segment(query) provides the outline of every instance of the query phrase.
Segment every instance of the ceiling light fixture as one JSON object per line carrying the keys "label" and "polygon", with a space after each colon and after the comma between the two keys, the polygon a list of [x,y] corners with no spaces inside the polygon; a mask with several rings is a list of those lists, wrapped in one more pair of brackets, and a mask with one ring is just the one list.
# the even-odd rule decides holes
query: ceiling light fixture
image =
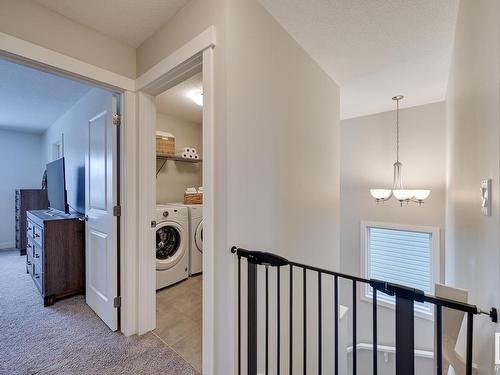
{"label": "ceiling light fixture", "polygon": [[198,90],[191,92],[189,96],[193,102],[200,106],[203,106],[203,91],[199,90]]}
{"label": "ceiling light fixture", "polygon": [[403,187],[402,176],[402,164],[399,160],[399,103],[404,97],[402,94],[391,98],[397,102],[396,117],[396,161],[393,165],[394,170],[393,181],[393,189],[370,189],[370,193],[377,203],[387,201],[393,196],[400,202],[401,206],[405,203],[414,202],[420,205],[430,195],[430,190],[423,189],[415,190],[406,189]]}

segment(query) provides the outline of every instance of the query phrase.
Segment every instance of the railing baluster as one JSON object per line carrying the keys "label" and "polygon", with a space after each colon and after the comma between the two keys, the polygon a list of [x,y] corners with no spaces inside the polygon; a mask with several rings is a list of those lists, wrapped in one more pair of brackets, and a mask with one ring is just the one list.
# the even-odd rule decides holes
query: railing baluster
{"label": "railing baluster", "polygon": [[335,332],[334,341],[335,348],[334,359],[334,363],[335,375],[338,375],[339,361],[338,345],[339,339],[339,334],[338,329],[339,325],[338,302],[338,276],[334,275],[334,320]]}
{"label": "railing baluster", "polygon": [[303,268],[303,374],[306,375],[307,373],[307,298],[306,291],[307,290],[306,283],[306,268]]}
{"label": "railing baluster", "polygon": [[281,317],[280,310],[280,267],[277,267],[277,375],[281,374],[280,373],[280,318]]}
{"label": "railing baluster", "polygon": [[322,373],[322,273],[318,271],[318,374],[321,375]]}
{"label": "railing baluster", "polygon": [[414,301],[403,296],[399,296],[396,292],[396,375],[414,375],[415,370],[414,349]]}
{"label": "railing baluster", "polygon": [[378,350],[377,345],[378,347],[377,326],[377,290],[373,288],[373,344],[373,375],[377,375],[378,367]]}
{"label": "railing baluster", "polygon": [[269,269],[267,265],[265,268],[265,374],[268,375],[269,363],[268,352],[269,354]]}
{"label": "railing baluster", "polygon": [[436,305],[436,374],[438,375],[442,375],[442,308],[440,305]]}
{"label": "railing baluster", "polygon": [[248,304],[247,308],[248,310],[247,325],[248,329],[247,334],[247,375],[257,375],[257,264],[248,261]]}
{"label": "railing baluster", "polygon": [[241,256],[238,256],[238,375],[241,375]]}
{"label": "railing baluster", "polygon": [[467,335],[466,358],[466,375],[472,375],[472,371],[473,351],[473,315],[470,311],[467,316]]}
{"label": "railing baluster", "polygon": [[290,289],[289,294],[290,292],[289,301],[290,304],[289,309],[289,371],[290,375],[293,373],[293,267],[290,263]]}
{"label": "railing baluster", "polygon": [[357,375],[357,295],[356,291],[357,287],[356,280],[353,280],[353,290],[352,294],[353,312],[352,311],[353,317],[353,328],[352,326],[353,332],[352,331],[353,336],[353,344],[352,349],[353,357],[353,375]]}

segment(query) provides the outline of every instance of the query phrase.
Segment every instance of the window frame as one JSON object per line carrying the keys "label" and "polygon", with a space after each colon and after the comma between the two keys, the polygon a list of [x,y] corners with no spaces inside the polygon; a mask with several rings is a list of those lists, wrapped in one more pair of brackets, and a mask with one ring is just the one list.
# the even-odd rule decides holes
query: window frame
{"label": "window frame", "polygon": [[[427,226],[389,223],[385,222],[365,221],[361,221],[360,226],[360,248],[361,270],[365,278],[369,279],[368,270],[368,255],[369,257],[368,242],[369,238],[368,233],[368,228],[377,228],[394,230],[418,232],[431,234],[431,289],[431,293],[434,293],[435,284],[441,282],[441,269],[440,265],[441,257],[440,228],[435,226]],[[395,308],[395,302],[389,300],[380,293],[377,294],[377,305],[394,310]],[[427,311],[416,306],[415,309],[415,316],[421,318],[433,320],[434,316],[434,308]],[[362,300],[371,303],[373,302],[373,297],[370,285],[363,286],[360,295]]]}

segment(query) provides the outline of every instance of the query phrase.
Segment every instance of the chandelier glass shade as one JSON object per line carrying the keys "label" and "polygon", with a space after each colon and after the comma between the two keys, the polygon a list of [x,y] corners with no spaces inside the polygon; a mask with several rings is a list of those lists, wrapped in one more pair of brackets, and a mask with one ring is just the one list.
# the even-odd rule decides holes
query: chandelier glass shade
{"label": "chandelier glass shade", "polygon": [[393,165],[394,174],[393,175],[393,184],[392,189],[382,188],[370,189],[370,193],[377,203],[387,201],[393,197],[398,200],[401,204],[405,203],[414,202],[420,204],[430,195],[430,190],[426,189],[405,189],[403,185],[402,176],[402,164],[399,160],[399,103],[405,96],[399,95],[391,98],[397,102],[396,119],[396,161]]}

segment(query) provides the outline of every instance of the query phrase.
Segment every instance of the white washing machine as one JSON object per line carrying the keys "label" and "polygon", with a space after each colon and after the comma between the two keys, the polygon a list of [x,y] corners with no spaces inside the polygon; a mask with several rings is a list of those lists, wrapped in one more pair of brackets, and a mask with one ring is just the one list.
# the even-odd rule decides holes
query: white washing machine
{"label": "white washing machine", "polygon": [[175,203],[181,207],[185,207],[189,209],[189,236],[190,240],[189,259],[189,275],[194,275],[202,272],[203,254],[203,205],[199,204],[190,204]]}
{"label": "white washing machine", "polygon": [[160,289],[176,283],[185,279],[188,277],[189,255],[189,213],[187,207],[168,205],[158,205],[156,209],[156,226],[155,230],[156,258],[156,289]]}

